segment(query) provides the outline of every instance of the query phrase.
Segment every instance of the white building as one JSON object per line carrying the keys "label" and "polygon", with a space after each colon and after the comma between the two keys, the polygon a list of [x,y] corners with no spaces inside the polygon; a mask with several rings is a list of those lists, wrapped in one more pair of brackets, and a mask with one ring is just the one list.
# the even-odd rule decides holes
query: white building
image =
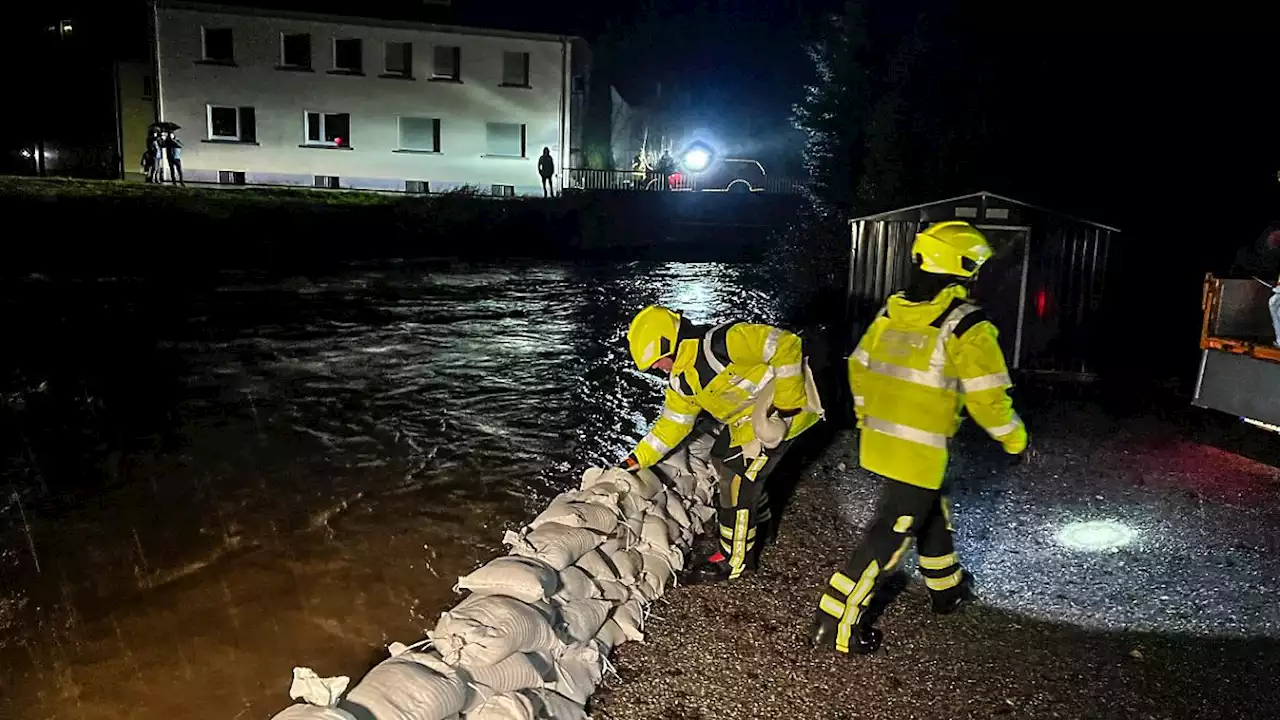
{"label": "white building", "polygon": [[590,58],[586,44],[572,37],[303,14],[160,0],[154,12],[157,117],[181,126],[183,168],[187,181],[315,186],[436,193],[469,185],[494,194],[541,194],[537,158],[550,147],[560,185],[562,172],[580,159],[581,116]]}

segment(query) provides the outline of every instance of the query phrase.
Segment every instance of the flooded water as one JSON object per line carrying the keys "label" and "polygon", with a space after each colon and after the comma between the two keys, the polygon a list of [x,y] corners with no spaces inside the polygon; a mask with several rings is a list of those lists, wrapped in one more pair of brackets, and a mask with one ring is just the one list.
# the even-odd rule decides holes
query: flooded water
{"label": "flooded water", "polygon": [[386,642],[418,640],[455,596],[455,578],[498,551],[502,527],[523,521],[551,495],[570,486],[587,465],[617,462],[659,411],[659,386],[629,368],[622,337],[630,314],[654,301],[682,308],[696,321],[739,318],[778,322],[789,312],[766,271],[753,266],[674,263],[611,265],[396,263],[349,267],[332,276],[282,279],[228,272],[197,282],[117,278],[65,281],[33,276],[0,290],[7,325],[2,373],[3,485],[0,489],[0,718],[260,718],[284,707],[293,666],[356,677],[383,655]]}

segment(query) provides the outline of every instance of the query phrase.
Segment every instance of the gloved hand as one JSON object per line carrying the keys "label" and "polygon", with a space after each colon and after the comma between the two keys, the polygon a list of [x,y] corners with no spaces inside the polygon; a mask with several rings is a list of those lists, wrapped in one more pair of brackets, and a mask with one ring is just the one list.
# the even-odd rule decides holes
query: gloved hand
{"label": "gloved hand", "polygon": [[1038,455],[1032,441],[1032,436],[1028,432],[1026,445],[1021,452],[1010,456],[1012,465],[1021,466],[1030,465],[1034,463]]}
{"label": "gloved hand", "polygon": [[639,465],[635,458],[631,456],[627,456],[624,460],[619,463],[618,467],[627,471],[632,472],[639,469]]}

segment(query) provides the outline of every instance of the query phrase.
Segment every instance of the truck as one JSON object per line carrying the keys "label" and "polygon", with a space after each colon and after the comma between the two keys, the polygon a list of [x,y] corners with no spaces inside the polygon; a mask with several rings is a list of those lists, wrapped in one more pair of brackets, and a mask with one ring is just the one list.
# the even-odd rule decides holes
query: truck
{"label": "truck", "polygon": [[1275,345],[1276,339],[1268,305],[1272,292],[1270,284],[1258,278],[1234,279],[1220,278],[1207,274],[1202,291],[1203,318],[1200,345],[1202,354],[1193,399],[1193,405],[1236,415],[1246,422],[1280,434],[1280,348]]}

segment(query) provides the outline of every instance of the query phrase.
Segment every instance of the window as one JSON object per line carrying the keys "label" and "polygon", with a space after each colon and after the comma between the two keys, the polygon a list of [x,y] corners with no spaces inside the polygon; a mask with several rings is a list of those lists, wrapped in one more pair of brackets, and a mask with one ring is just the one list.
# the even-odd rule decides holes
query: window
{"label": "window", "polygon": [[314,177],[314,187],[318,188],[335,189],[340,189],[340,178],[337,176],[330,176],[318,175]]}
{"label": "window", "polygon": [[384,71],[386,75],[397,77],[412,77],[412,43],[404,42],[386,42],[384,46]]}
{"label": "window", "polygon": [[500,123],[486,123],[487,156],[525,157],[526,149],[526,126],[522,124]]}
{"label": "window", "polygon": [[251,143],[256,141],[256,121],[254,107],[238,107],[214,106],[210,105],[207,110],[208,130],[208,140],[214,140]]}
{"label": "window", "polygon": [[306,144],[313,145],[337,147],[348,147],[350,143],[350,116],[346,113],[329,113],[307,112],[306,117]]}
{"label": "window", "polygon": [[220,170],[218,173],[218,184],[242,185],[246,184],[245,172],[239,171]]}
{"label": "window", "polygon": [[310,70],[312,68],[311,39],[310,34],[282,34],[281,47],[281,66],[286,68]]}
{"label": "window", "polygon": [[155,90],[154,77],[150,75],[144,75],[141,79],[141,83],[142,99],[153,99],[155,96]]}
{"label": "window", "polygon": [[491,195],[498,197],[514,197],[515,191],[514,186],[510,185],[493,184],[491,187]]}
{"label": "window", "polygon": [[203,28],[203,53],[202,57],[204,61],[213,63],[230,64],[234,63],[234,47],[232,30],[228,28]]}
{"label": "window", "polygon": [[460,81],[460,47],[454,46],[435,46],[434,51],[434,58],[433,79]]}
{"label": "window", "polygon": [[529,53],[519,52],[503,52],[503,73],[502,86],[529,87]]}
{"label": "window", "polygon": [[407,180],[405,183],[405,192],[411,194],[428,194],[430,191],[428,181],[414,180]]}
{"label": "window", "polygon": [[404,150],[428,152],[440,152],[441,120],[436,118],[399,117],[400,149]]}
{"label": "window", "polygon": [[333,67],[334,71],[356,74],[363,72],[363,56],[362,41],[357,38],[336,38],[334,42],[334,50]]}

